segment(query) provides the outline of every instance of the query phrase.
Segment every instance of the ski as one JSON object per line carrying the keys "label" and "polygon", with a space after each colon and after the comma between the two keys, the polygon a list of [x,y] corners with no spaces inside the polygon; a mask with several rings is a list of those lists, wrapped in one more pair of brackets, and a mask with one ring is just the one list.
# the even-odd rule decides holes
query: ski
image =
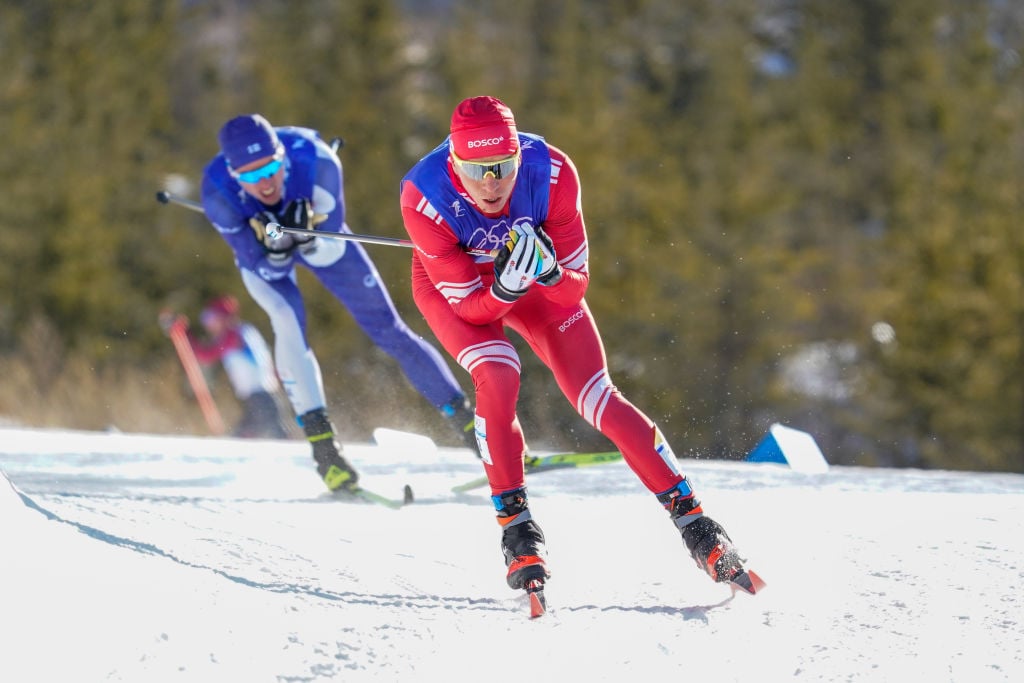
{"label": "ski", "polygon": [[584,453],[570,453],[541,456],[526,456],[525,461],[526,471],[540,471],[564,468],[571,468],[615,462],[622,459],[621,453],[614,451],[612,452]]}
{"label": "ski", "polygon": [[[543,456],[527,456],[524,461],[525,473],[531,474],[560,469],[575,468],[602,464],[619,461],[623,458],[620,452],[612,452],[584,453],[568,453]],[[456,493],[465,492],[486,486],[488,482],[487,476],[483,476],[467,482],[454,486],[451,490]]]}
{"label": "ski", "polygon": [[547,610],[546,601],[544,594],[544,584],[542,580],[538,579],[533,579],[526,582],[524,587],[529,601],[530,613],[530,618],[535,619],[545,614]]}
{"label": "ski", "polygon": [[741,569],[734,575],[730,581],[733,593],[742,592],[753,595],[758,593],[766,587],[766,583],[762,580],[760,576],[751,570]]}
{"label": "ski", "polygon": [[353,488],[345,488],[330,492],[331,496],[339,500],[348,500],[357,499],[368,503],[380,505],[393,509],[399,509],[414,502],[414,495],[410,485],[405,485],[403,489],[403,495],[401,500],[391,498],[360,486]]}

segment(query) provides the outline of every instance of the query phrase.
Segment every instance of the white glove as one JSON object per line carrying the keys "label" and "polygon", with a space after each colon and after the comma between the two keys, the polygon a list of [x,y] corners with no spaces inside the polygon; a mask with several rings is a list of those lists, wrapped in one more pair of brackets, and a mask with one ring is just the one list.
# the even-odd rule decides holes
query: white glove
{"label": "white glove", "polygon": [[527,223],[513,226],[508,239],[495,258],[495,279],[491,289],[493,295],[497,298],[509,303],[513,302],[520,298],[538,278],[544,265],[543,255],[534,229]]}

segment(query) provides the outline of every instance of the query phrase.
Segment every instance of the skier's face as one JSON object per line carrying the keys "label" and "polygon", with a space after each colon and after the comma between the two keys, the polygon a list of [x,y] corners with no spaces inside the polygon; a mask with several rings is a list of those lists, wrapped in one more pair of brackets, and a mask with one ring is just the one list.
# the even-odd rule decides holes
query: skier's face
{"label": "skier's face", "polygon": [[490,215],[498,214],[503,210],[512,193],[518,173],[520,158],[518,153],[512,156],[499,156],[467,161],[461,160],[452,151],[451,156],[452,165],[466,192],[483,213]]}
{"label": "skier's face", "polygon": [[217,313],[209,312],[203,312],[200,317],[200,321],[207,333],[212,337],[218,337],[230,328],[229,320],[224,316]]}
{"label": "skier's face", "polygon": [[268,156],[254,161],[246,165],[233,170],[233,174],[244,191],[258,200],[265,205],[271,206],[276,204],[281,200],[283,192],[285,169],[284,159],[277,156]]}

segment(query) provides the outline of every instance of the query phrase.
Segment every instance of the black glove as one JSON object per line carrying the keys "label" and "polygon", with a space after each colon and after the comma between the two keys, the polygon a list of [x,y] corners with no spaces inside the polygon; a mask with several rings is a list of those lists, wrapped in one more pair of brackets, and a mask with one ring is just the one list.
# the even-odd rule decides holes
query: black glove
{"label": "black glove", "polygon": [[[309,199],[302,198],[293,200],[281,211],[280,224],[283,226],[308,230],[316,230],[319,224],[326,220],[327,214],[314,214]],[[316,250],[316,244],[309,244],[316,236],[291,233],[296,244],[308,246],[300,247],[300,251],[307,255]]]}
{"label": "black glove", "polygon": [[535,228],[535,232],[540,248],[542,259],[541,273],[537,278],[537,283],[544,286],[548,286],[556,284],[561,278],[562,274],[562,269],[557,259],[552,241],[543,229],[539,226]]}
{"label": "black glove", "polygon": [[249,224],[258,239],[268,251],[268,258],[274,258],[280,260],[285,259],[295,247],[296,241],[290,233],[282,233],[274,238],[267,234],[266,226],[270,223],[281,223],[277,216],[266,210],[261,210],[249,219]]}
{"label": "black glove", "polygon": [[[279,221],[282,226],[306,230],[310,230],[314,229],[313,222],[313,216],[309,200],[303,198],[290,201],[281,212]],[[296,240],[307,240],[312,238],[305,235],[297,235],[293,234]]]}

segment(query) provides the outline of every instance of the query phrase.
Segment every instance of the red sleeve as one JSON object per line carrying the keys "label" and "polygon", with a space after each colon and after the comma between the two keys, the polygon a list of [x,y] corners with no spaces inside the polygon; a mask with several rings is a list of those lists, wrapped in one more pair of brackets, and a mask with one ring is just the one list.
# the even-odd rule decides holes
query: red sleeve
{"label": "red sleeve", "polygon": [[555,285],[541,288],[547,298],[559,304],[568,306],[579,302],[585,295],[589,282],[588,245],[581,203],[581,188],[577,170],[569,157],[559,149],[549,145],[552,167],[548,216],[541,226],[553,242],[556,257],[563,269],[562,277]]}
{"label": "red sleeve", "polygon": [[440,216],[436,214],[416,187],[410,182],[404,182],[401,195],[401,209],[405,228],[415,246],[418,260],[423,266],[433,286],[444,296],[458,316],[472,324],[483,325],[497,320],[508,312],[512,304],[501,301],[491,294],[490,287],[493,277],[490,273],[482,275],[474,259],[466,253],[458,241],[454,232]]}

